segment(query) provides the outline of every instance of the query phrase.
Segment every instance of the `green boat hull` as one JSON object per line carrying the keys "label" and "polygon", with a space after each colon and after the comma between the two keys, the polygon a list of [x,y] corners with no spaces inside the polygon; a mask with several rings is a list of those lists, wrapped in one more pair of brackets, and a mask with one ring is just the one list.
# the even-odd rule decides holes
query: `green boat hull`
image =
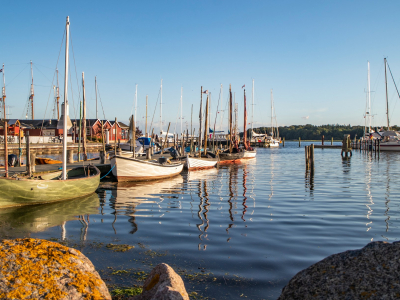
{"label": "green boat hull", "polygon": [[35,179],[21,177],[13,178],[0,177],[0,208],[8,207],[49,203],[78,198],[88,195],[96,191],[99,185],[100,179],[100,172],[95,166],[90,166],[90,175],[86,176],[88,167],[79,167],[68,171],[68,180],[59,180],[56,172],[52,177],[51,173],[47,173],[42,175],[37,174]]}

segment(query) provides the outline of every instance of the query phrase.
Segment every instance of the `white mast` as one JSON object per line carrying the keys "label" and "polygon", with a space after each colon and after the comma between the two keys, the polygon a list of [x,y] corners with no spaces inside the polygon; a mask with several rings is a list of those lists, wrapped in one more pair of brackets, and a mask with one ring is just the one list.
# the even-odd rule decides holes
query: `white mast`
{"label": "white mast", "polygon": [[208,118],[209,122],[208,124],[208,128],[205,128],[205,131],[208,135],[209,133],[209,129],[211,126],[211,90],[209,93],[209,100],[207,105],[208,113]]}
{"label": "white mast", "polygon": [[[223,86],[221,83],[220,92],[220,112],[222,111],[223,99],[222,101],[223,97]],[[220,114],[220,129],[222,132],[222,125],[223,117],[221,113]]]}
{"label": "white mast", "polygon": [[162,78],[161,80],[160,95],[160,133],[162,136]]}
{"label": "white mast", "polygon": [[[368,132],[371,133],[371,105],[370,88],[370,63],[368,60],[368,76],[367,81],[368,79],[367,85],[368,83],[367,100],[367,104],[366,119],[366,123],[368,126]],[[367,129],[366,130],[367,132]]]}
{"label": "white mast", "polygon": [[181,96],[180,100],[181,112],[181,118],[180,116],[181,120],[181,134],[183,134],[183,127],[182,112],[182,100],[183,92],[183,88],[181,85]]}
{"label": "white mast", "polygon": [[252,111],[251,126],[251,131],[250,140],[252,139],[253,135],[253,123],[254,107],[254,78],[252,81]]}
{"label": "white mast", "polygon": [[66,173],[67,163],[66,157],[67,151],[67,113],[68,103],[67,99],[68,83],[68,67],[69,55],[68,51],[69,47],[69,16],[67,16],[66,25],[66,41],[65,62],[65,66],[64,87],[64,96],[63,117],[64,115],[63,122],[63,154],[62,175],[62,179],[66,181],[66,179],[67,171]]}
{"label": "white mast", "polygon": [[137,115],[136,117],[137,109],[137,91],[138,85],[136,84],[135,99],[135,107],[134,122],[134,130],[136,130],[136,123]]}
{"label": "white mast", "polygon": [[271,132],[272,138],[274,137],[273,124],[273,91],[271,88]]}

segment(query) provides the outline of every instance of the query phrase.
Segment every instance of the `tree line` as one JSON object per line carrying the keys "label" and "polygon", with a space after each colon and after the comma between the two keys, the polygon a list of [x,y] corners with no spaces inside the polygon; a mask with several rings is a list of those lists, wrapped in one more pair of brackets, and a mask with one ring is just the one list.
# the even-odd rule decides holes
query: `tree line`
{"label": "tree line", "polygon": [[[364,127],[362,126],[340,125],[339,124],[325,125],[320,125],[318,126],[314,125],[309,124],[305,125],[300,125],[282,126],[278,127],[280,137],[286,140],[298,140],[299,136],[303,140],[321,140],[323,135],[325,140],[329,140],[333,137],[334,140],[342,140],[345,134],[350,134],[351,139],[363,137]],[[258,128],[254,128],[254,132],[263,134],[268,133],[269,136],[272,128],[264,127],[260,127]],[[248,133],[250,134],[251,128]]]}

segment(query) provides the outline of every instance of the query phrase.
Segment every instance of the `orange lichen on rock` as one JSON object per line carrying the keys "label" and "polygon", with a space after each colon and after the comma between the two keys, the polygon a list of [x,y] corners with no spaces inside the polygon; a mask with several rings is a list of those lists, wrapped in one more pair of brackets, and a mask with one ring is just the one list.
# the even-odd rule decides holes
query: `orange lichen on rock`
{"label": "orange lichen on rock", "polygon": [[35,239],[17,239],[15,240],[3,240],[0,244],[0,299],[7,299],[111,299],[111,298],[105,285],[89,260],[83,254],[78,251],[50,241]]}

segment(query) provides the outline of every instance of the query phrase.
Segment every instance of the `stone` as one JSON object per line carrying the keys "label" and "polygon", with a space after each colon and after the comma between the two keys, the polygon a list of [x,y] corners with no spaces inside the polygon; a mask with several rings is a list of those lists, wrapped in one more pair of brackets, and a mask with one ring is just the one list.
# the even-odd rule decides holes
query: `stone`
{"label": "stone", "polygon": [[389,299],[400,299],[400,243],[375,242],[371,242],[363,248],[358,250],[352,250],[332,255],[313,265],[295,275],[283,289],[281,294],[278,300],[299,299],[343,299],[347,300],[354,299],[367,299],[371,300],[376,299],[382,300]]}
{"label": "stone", "polygon": [[143,290],[142,294],[130,299],[141,300],[189,300],[189,297],[187,293],[182,279],[169,265],[163,263],[156,266],[151,272],[148,277],[145,281],[143,286]]}
{"label": "stone", "polygon": [[56,243],[45,240],[28,238],[26,239],[4,240],[0,241],[0,299],[71,299],[75,300],[82,299],[112,299],[105,284],[101,279],[90,260],[79,251]]}

